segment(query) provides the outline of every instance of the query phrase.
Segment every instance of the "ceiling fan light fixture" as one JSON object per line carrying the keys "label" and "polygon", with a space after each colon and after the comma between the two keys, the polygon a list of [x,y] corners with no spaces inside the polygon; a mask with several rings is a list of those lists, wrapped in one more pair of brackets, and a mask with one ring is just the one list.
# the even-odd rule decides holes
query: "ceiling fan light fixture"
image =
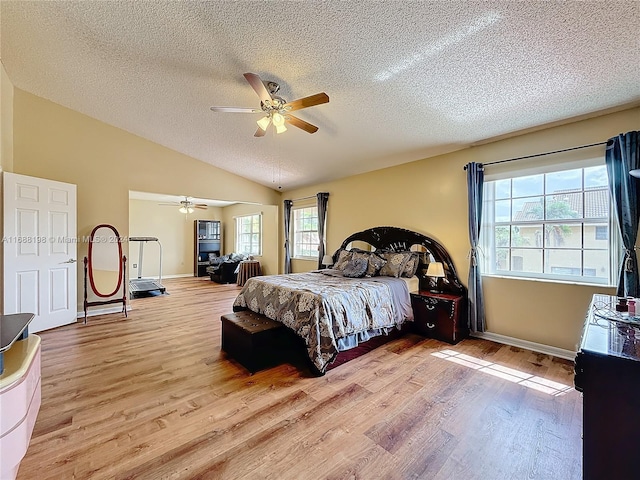
{"label": "ceiling fan light fixture", "polygon": [[260,99],[260,109],[241,107],[220,107],[214,106],[210,109],[215,112],[244,113],[263,113],[264,117],[257,121],[258,127],[253,137],[264,137],[269,126],[273,124],[279,134],[286,131],[285,122],[310,134],[317,132],[319,128],[288,113],[329,102],[329,96],[323,92],[291,101],[287,101],[276,94],[280,87],[276,82],[262,80],[259,75],[252,73],[243,73],[244,77]]}
{"label": "ceiling fan light fixture", "polygon": [[[282,114],[275,112],[272,116],[273,123],[276,128],[280,126],[284,126],[285,120]],[[277,133],[281,133],[280,131]],[[286,127],[285,130],[283,131],[286,131]]]}
{"label": "ceiling fan light fixture", "polygon": [[266,131],[266,130],[269,125],[271,121],[271,118],[268,116],[266,116],[257,121],[258,126],[264,131]]}
{"label": "ceiling fan light fixture", "polygon": [[194,212],[194,208],[193,208],[189,206],[184,206],[184,205],[179,208],[179,212],[185,214],[189,214]]}

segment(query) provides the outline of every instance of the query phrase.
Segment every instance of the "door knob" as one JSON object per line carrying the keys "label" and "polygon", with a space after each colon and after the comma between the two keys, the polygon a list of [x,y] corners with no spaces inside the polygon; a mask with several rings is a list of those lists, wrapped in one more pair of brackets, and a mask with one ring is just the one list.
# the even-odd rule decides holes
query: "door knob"
{"label": "door knob", "polygon": [[70,258],[70,259],[64,262],[60,262],[63,264],[71,264],[76,263],[76,259],[74,259]]}

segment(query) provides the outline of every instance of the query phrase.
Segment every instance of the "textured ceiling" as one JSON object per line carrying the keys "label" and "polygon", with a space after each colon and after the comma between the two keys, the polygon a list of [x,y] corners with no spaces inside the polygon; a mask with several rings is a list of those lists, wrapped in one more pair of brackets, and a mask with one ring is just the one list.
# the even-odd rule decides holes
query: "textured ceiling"
{"label": "textured ceiling", "polygon": [[[14,86],[265,185],[283,190],[369,171],[456,150],[487,139],[606,110],[637,104],[640,99],[640,73],[639,46],[640,2],[505,2],[313,1],[303,2],[17,1],[1,1],[1,59]],[[213,113],[209,106],[259,107],[258,97],[242,76],[247,71],[281,84],[280,96],[289,101],[324,91],[331,102],[299,111],[297,116],[320,128],[312,135],[291,126],[285,134],[253,138],[259,114]]]}
{"label": "textured ceiling", "polygon": [[246,203],[244,202],[240,202],[224,201],[199,198],[184,195],[182,196],[135,191],[129,191],[129,198],[135,200],[150,201],[165,204],[175,204],[180,207],[182,201],[186,200],[196,204],[205,204],[212,207],[224,207],[240,203]]}

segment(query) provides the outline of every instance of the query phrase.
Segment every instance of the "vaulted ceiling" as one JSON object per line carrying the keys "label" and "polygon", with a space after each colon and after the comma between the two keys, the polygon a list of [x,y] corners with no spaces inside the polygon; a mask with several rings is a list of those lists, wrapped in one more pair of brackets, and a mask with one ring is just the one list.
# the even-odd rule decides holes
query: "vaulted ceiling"
{"label": "vaulted ceiling", "polygon": [[[487,1],[478,2],[354,1],[295,2],[149,1],[4,1],[0,2],[1,60],[14,86],[262,184],[284,190],[356,174],[461,149],[498,136],[636,105],[640,102],[640,65],[639,48],[640,1],[595,2]],[[210,105],[260,108],[260,99],[242,75],[249,71],[280,85],[279,95],[288,101],[326,91],[331,102],[295,112],[298,117],[320,128],[313,135],[292,126],[279,136],[271,128],[263,138],[253,137],[260,114],[211,112]]]}

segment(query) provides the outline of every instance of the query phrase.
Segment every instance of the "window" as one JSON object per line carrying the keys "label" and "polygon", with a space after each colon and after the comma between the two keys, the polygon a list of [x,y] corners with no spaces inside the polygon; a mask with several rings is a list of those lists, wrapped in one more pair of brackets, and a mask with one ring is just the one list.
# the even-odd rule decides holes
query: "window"
{"label": "window", "polygon": [[293,245],[294,247],[293,256],[297,258],[312,258],[317,259],[318,255],[319,242],[318,231],[318,219],[317,206],[293,209]]}
{"label": "window", "polygon": [[605,225],[605,227],[601,226],[596,226],[595,229],[595,239],[598,240],[608,240],[608,229]]}
{"label": "window", "polygon": [[617,250],[611,245],[612,237],[617,242],[617,235],[611,235],[610,200],[607,183],[606,166],[597,166],[557,171],[485,181],[484,189],[483,222],[480,241],[482,250],[483,273],[491,274],[611,285],[614,267],[610,252]]}
{"label": "window", "polygon": [[236,217],[236,252],[251,255],[261,255],[262,237],[262,231],[261,214],[254,214],[244,216]]}

